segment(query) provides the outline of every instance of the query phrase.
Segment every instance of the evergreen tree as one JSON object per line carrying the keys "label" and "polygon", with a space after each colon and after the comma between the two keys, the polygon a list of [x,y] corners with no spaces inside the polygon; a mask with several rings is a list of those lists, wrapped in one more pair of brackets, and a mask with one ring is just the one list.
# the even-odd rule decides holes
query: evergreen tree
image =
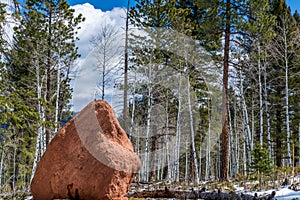
{"label": "evergreen tree", "polygon": [[269,175],[271,171],[272,167],[272,160],[270,159],[268,150],[265,148],[264,148],[258,144],[256,144],[254,149],[251,152],[252,157],[253,155],[253,159],[251,163],[250,167],[253,171],[254,172],[258,173],[259,180],[262,185],[262,179],[264,175]]}
{"label": "evergreen tree", "polygon": [[[72,70],[75,61],[79,56],[75,43],[78,26],[83,19],[81,15],[74,17],[74,11],[64,0],[54,1],[43,1],[27,0],[25,5],[19,25],[14,28],[14,39],[12,47],[5,55],[5,70],[7,75],[8,85],[6,88],[7,97],[10,97],[7,110],[13,110],[6,115],[9,126],[9,130],[15,146],[13,151],[14,163],[13,172],[14,178],[11,185],[14,190],[16,180],[21,181],[20,177],[26,177],[25,183],[29,183],[34,173],[35,167],[38,160],[45,150],[46,146],[60,126],[62,116],[69,117],[71,93],[70,83]],[[17,172],[22,168],[26,168],[25,174]]]}
{"label": "evergreen tree", "polygon": [[[291,167],[291,144],[293,140],[298,139],[296,135],[291,133],[296,133],[299,131],[290,125],[293,123],[297,123],[297,114],[298,105],[293,102],[297,94],[291,91],[298,87],[294,82],[298,78],[293,74],[296,74],[299,68],[296,63],[299,58],[299,43],[297,38],[299,38],[299,29],[297,23],[285,1],[279,0],[274,0],[272,3],[272,12],[276,17],[276,25],[273,27],[276,33],[276,37],[274,38],[273,43],[269,51],[273,58],[271,76],[274,78],[272,82],[270,91],[272,103],[276,107],[272,114],[274,116],[275,130],[273,135],[276,145],[275,149],[276,163],[277,166],[283,166],[282,160],[286,158],[286,164]],[[287,139],[285,143],[279,138],[286,137]],[[282,147],[288,147],[284,150]],[[297,17],[296,12],[295,15]]]}
{"label": "evergreen tree", "polygon": [[46,123],[46,145],[50,141],[54,131],[57,131],[64,110],[68,110],[70,106],[68,103],[71,97],[70,78],[74,61],[78,58],[77,47],[75,47],[76,33],[79,24],[83,19],[81,15],[74,17],[74,12],[64,0],[58,1],[43,1],[27,0],[24,15],[20,25],[15,28],[15,43],[10,55],[8,58],[9,62],[9,73],[12,80],[17,83],[19,87],[27,88],[31,90],[35,90],[39,99],[45,108],[43,113]]}

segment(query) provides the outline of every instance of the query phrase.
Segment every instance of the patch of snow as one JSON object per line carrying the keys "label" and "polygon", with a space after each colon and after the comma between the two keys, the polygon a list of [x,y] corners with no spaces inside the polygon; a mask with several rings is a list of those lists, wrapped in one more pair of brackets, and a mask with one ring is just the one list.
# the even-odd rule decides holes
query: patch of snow
{"label": "patch of snow", "polygon": [[287,188],[283,188],[278,191],[276,191],[276,195],[275,196],[277,200],[293,200],[300,199],[300,191],[295,191]]}

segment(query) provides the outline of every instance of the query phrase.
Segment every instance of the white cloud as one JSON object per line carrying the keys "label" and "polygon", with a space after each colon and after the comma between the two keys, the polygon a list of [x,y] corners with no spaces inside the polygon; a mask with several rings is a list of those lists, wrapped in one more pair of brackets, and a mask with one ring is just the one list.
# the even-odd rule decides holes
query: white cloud
{"label": "white cloud", "polygon": [[10,45],[12,44],[13,36],[13,32],[14,34],[13,28],[19,24],[19,23],[12,15],[14,8],[13,2],[10,0],[0,0],[0,2],[6,4],[6,22],[4,28],[4,35],[2,36],[8,43],[8,45]]}
{"label": "white cloud", "polygon": [[[90,42],[91,38],[97,34],[101,27],[104,23],[113,25],[120,30],[120,43],[124,37],[124,30],[125,20],[124,16],[126,11],[122,8],[114,8],[113,10],[104,12],[102,10],[94,8],[90,3],[86,3],[73,6],[72,7],[75,11],[75,15],[81,14],[85,17],[85,21],[80,24],[81,29],[78,32],[78,36],[80,39],[77,43],[81,56],[78,60],[78,66],[79,70],[76,78],[73,84],[74,89],[73,98],[73,110],[76,111],[80,110],[91,101],[94,99],[94,95],[96,88],[97,81],[99,80],[99,74],[95,69],[96,59],[93,54]],[[117,96],[116,98],[120,99],[118,92],[115,92],[111,89],[107,91],[107,100],[111,103],[116,102],[114,95]],[[111,105],[114,107],[115,105]]]}

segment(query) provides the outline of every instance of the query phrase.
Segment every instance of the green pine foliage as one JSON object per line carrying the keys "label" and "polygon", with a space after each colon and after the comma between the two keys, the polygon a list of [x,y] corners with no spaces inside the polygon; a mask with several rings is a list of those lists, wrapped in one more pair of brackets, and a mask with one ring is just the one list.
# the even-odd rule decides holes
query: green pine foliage
{"label": "green pine foliage", "polygon": [[258,144],[256,144],[254,149],[251,151],[251,155],[253,156],[252,164],[251,162],[250,168],[253,172],[257,172],[266,174],[270,174],[272,168],[273,168],[272,164],[272,160],[270,158],[270,153],[267,149],[263,147]]}
{"label": "green pine foliage", "polygon": [[[0,35],[0,54],[2,57],[0,67],[0,132],[1,136],[0,181],[0,190],[13,191],[23,191],[28,190],[30,184],[35,152],[38,151],[38,156],[42,156],[42,149],[36,145],[37,137],[45,138],[38,135],[38,129],[41,125],[46,131],[42,133],[48,136],[48,143],[54,135],[55,127],[59,129],[61,120],[69,118],[71,114],[70,109],[70,101],[72,97],[72,91],[70,84],[75,60],[79,57],[78,50],[74,43],[78,39],[76,35],[80,24],[84,19],[82,15],[75,17],[73,11],[65,0],[53,1],[49,1],[27,0],[21,14],[17,13],[15,20],[20,20],[17,26],[14,27],[13,43],[10,48],[6,48],[5,40]],[[1,34],[5,19],[5,5],[1,4],[0,21]],[[59,93],[57,90],[57,83],[60,82]]]}

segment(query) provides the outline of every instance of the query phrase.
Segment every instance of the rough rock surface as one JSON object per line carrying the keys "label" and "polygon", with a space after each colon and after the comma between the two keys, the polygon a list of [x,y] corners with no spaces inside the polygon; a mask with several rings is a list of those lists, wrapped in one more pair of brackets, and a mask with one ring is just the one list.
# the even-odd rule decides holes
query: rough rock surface
{"label": "rough rock surface", "polygon": [[35,200],[70,199],[100,200],[101,199],[126,199],[125,196],[129,189],[131,183],[140,166],[140,161],[137,155],[133,151],[132,145],[125,132],[120,126],[109,104],[104,101],[94,101],[89,104],[59,131],[49,144],[46,151],[39,162],[33,179],[31,185],[31,191]]}

